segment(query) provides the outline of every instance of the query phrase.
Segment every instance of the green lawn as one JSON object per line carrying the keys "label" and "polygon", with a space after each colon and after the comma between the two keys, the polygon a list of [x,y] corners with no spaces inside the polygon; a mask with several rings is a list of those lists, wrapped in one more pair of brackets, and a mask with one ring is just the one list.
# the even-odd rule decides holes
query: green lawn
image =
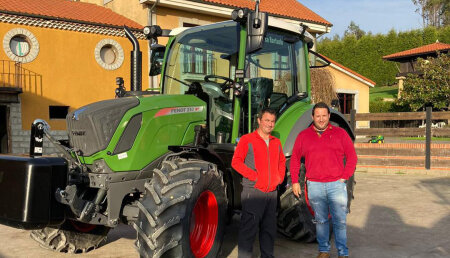
{"label": "green lawn", "polygon": [[397,97],[398,90],[398,86],[384,86],[382,87],[378,87],[370,88],[370,101],[373,101],[378,98],[389,98],[396,99]]}

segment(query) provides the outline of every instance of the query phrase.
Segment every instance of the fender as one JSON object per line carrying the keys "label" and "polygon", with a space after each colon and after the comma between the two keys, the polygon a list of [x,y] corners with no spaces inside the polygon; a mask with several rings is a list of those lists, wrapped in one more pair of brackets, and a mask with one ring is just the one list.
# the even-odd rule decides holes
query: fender
{"label": "fender", "polygon": [[[284,156],[289,157],[291,156],[293,147],[298,134],[312,124],[312,108],[303,113],[303,114],[297,121],[292,128],[283,147]],[[353,131],[350,125],[343,115],[343,114],[333,109],[331,109],[330,123],[333,125],[338,126],[346,130],[349,135],[354,142],[355,136]]]}
{"label": "fender", "polygon": [[177,155],[196,158],[216,164],[223,173],[224,181],[227,186],[227,194],[229,197],[229,208],[233,209],[240,208],[241,203],[240,200],[240,192],[242,191],[241,180],[242,176],[233,170],[232,170],[230,165],[235,150],[236,144],[208,144],[206,147],[202,146],[192,146],[188,145],[180,146],[168,146],[168,149]]}

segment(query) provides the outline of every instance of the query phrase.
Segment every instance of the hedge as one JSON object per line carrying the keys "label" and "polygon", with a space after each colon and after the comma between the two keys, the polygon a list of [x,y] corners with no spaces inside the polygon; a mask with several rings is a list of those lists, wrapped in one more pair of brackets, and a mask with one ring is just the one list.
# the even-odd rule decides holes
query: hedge
{"label": "hedge", "polygon": [[442,28],[428,27],[424,29],[414,30],[403,32],[397,32],[393,29],[386,34],[373,34],[369,33],[358,40],[352,35],[341,38],[337,37],[330,39],[326,38],[317,43],[317,48],[318,52],[376,82],[378,86],[392,85],[396,83],[395,76],[398,72],[395,62],[382,60],[383,56],[410,49],[433,43],[437,41],[444,43],[450,43],[450,26]]}

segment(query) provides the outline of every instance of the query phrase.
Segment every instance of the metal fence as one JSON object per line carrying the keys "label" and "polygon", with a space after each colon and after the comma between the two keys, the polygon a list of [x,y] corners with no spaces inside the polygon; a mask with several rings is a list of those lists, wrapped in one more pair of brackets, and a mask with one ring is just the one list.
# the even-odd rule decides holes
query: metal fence
{"label": "metal fence", "polygon": [[8,60],[0,60],[1,69],[0,78],[0,87],[7,88],[20,89],[23,91],[38,93],[42,92],[42,75],[36,73],[22,67],[22,63]]}
{"label": "metal fence", "polygon": [[[427,107],[425,112],[407,112],[385,113],[364,113],[356,114],[356,110],[352,110],[350,115],[345,115],[347,119],[350,123],[355,134],[361,136],[373,136],[378,135],[399,137],[414,136],[425,136],[425,168],[430,170],[431,158],[431,140],[432,136],[442,137],[443,136],[450,136],[450,128],[449,124],[450,120],[450,111],[432,112],[431,107]],[[405,120],[424,120],[425,122],[423,126],[404,128],[356,128],[356,121],[403,121]]]}

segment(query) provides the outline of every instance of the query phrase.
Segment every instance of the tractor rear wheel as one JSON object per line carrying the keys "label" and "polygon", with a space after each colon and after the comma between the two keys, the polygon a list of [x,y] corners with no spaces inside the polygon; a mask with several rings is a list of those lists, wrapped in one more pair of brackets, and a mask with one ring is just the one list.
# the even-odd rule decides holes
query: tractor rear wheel
{"label": "tractor rear wheel", "polygon": [[63,224],[55,227],[48,227],[38,230],[33,230],[30,235],[32,239],[36,241],[44,248],[58,252],[69,253],[85,253],[94,250],[102,244],[106,242],[107,235],[110,229],[109,227],[87,224],[76,221],[66,220]]}
{"label": "tractor rear wheel", "polygon": [[[305,183],[305,170],[303,164],[301,171],[300,169],[299,183],[301,187],[301,194],[300,198],[295,197],[292,190],[291,178],[289,171],[287,174],[287,178],[289,186],[280,198],[280,209],[278,213],[278,231],[288,238],[309,243],[316,241],[316,230],[313,221],[313,213],[312,209],[308,204],[306,184]],[[353,193],[354,182],[354,174],[348,181],[347,179],[348,211],[350,212],[351,201],[354,198]],[[332,225],[330,220],[330,239],[332,232]]]}
{"label": "tractor rear wheel", "polygon": [[174,161],[164,161],[161,169],[155,169],[153,176],[145,185],[146,191],[144,197],[138,202],[139,214],[137,222],[133,225],[137,232],[136,248],[139,252],[141,257],[217,257],[222,243],[226,218],[227,203],[226,190],[222,175],[215,164],[200,160],[192,160],[178,159]]}
{"label": "tractor rear wheel", "polygon": [[315,226],[312,221],[313,217],[310,211],[305,198],[305,174],[304,169],[301,169],[299,180],[301,188],[301,196],[298,198],[293,194],[290,173],[287,173],[287,178],[289,187],[286,190],[280,197],[280,209],[278,213],[278,231],[289,239],[310,243],[315,241],[316,237],[316,233]]}

